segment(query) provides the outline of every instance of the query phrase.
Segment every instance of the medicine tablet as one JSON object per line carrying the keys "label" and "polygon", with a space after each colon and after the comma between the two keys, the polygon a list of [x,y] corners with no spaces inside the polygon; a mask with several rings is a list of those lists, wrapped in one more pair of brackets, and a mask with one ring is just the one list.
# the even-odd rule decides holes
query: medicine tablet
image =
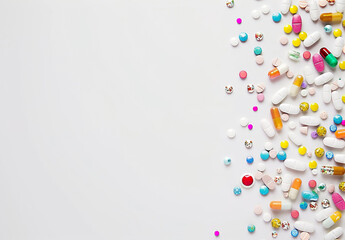
{"label": "medicine tablet", "polygon": [[264,163],[259,163],[257,166],[257,170],[262,172],[265,171],[266,168]]}
{"label": "medicine tablet", "polygon": [[291,121],[288,123],[288,127],[292,130],[296,128],[297,127],[297,123],[293,121]]}
{"label": "medicine tablet", "polygon": [[264,62],[264,57],[262,55],[258,55],[257,57],[256,55],[256,62],[258,65],[262,65]]}
{"label": "medicine tablet", "polygon": [[286,74],[288,78],[293,78],[294,76],[294,74],[290,69]]}
{"label": "medicine tablet", "polygon": [[246,127],[248,125],[249,121],[246,117],[242,117],[240,120],[240,124],[242,127]]}
{"label": "medicine tablet", "polygon": [[264,174],[262,172],[258,171],[257,171],[254,176],[255,179],[259,181],[260,180],[261,180]]}
{"label": "medicine tablet", "polygon": [[236,131],[233,129],[228,129],[227,132],[227,136],[232,139],[233,138],[236,136]]}
{"label": "medicine tablet", "polygon": [[270,158],[275,159],[276,158],[278,153],[277,152],[276,150],[271,150],[269,153]]}
{"label": "medicine tablet", "polygon": [[274,58],[272,62],[272,65],[275,67],[277,67],[282,64],[281,60],[278,58]]}
{"label": "medicine tablet", "polygon": [[262,5],[261,8],[262,13],[266,15],[270,12],[270,7],[267,5]]}
{"label": "medicine tablet", "polygon": [[308,94],[308,90],[304,89],[303,88],[300,92],[300,93],[302,97],[306,97]]}
{"label": "medicine tablet", "polygon": [[259,93],[258,95],[257,93],[257,99],[259,102],[263,102],[265,98],[263,93]]}
{"label": "medicine tablet", "polygon": [[234,47],[235,47],[239,44],[239,40],[235,37],[232,37],[230,40],[230,44]]}
{"label": "medicine tablet", "polygon": [[270,222],[272,218],[271,214],[269,212],[265,212],[264,214],[263,212],[263,218],[264,222]]}
{"label": "medicine tablet", "polygon": [[260,11],[258,10],[254,10],[251,12],[251,16],[255,19],[259,19],[260,17]]}
{"label": "medicine tablet", "polygon": [[257,215],[261,215],[263,211],[262,207],[260,205],[256,205],[258,206],[255,206],[254,211],[255,214]]}
{"label": "medicine tablet", "polygon": [[268,151],[272,150],[273,148],[273,144],[270,142],[266,142],[264,146],[264,148]]}
{"label": "medicine tablet", "polygon": [[289,115],[287,114],[282,114],[281,117],[282,121],[287,122],[289,119]]}
{"label": "medicine tablet", "polygon": [[284,35],[280,37],[280,42],[283,46],[284,45],[288,44],[288,40],[289,41],[287,37]]}

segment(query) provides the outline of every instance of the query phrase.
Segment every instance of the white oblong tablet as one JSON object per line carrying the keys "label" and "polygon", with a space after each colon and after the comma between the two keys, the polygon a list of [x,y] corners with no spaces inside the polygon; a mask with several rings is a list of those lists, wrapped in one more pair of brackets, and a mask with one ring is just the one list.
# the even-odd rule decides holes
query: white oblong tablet
{"label": "white oblong tablet", "polygon": [[345,154],[335,154],[334,157],[334,161],[341,164],[345,164]]}
{"label": "white oblong tablet", "polygon": [[303,42],[304,46],[306,47],[310,47],[320,40],[321,36],[320,32],[316,31],[309,35],[307,37]]}
{"label": "white oblong tablet", "polygon": [[311,0],[308,2],[309,8],[310,6],[309,13],[312,20],[313,21],[317,21],[319,18],[320,14],[320,10],[318,6],[318,2],[317,4],[316,0]]}
{"label": "white oblong tablet", "polygon": [[271,100],[274,105],[276,105],[283,101],[287,96],[289,92],[288,89],[289,88],[284,87],[279,90],[272,96]]}
{"label": "white oblong tablet", "polygon": [[294,225],[295,228],[300,231],[305,232],[311,233],[314,232],[315,229],[313,224],[309,222],[305,221],[296,221]]}
{"label": "white oblong tablet", "polygon": [[305,66],[303,70],[304,77],[307,82],[309,85],[313,84],[316,77],[316,75],[314,69],[310,66]]}
{"label": "white oblong tablet", "polygon": [[307,168],[307,163],[305,163],[305,162],[294,159],[286,159],[284,162],[285,167],[296,171],[305,171]]}
{"label": "white oblong tablet", "polygon": [[316,221],[320,222],[324,220],[333,214],[336,211],[332,208],[331,207],[324,209],[320,211],[317,214],[316,212],[315,219]]}
{"label": "white oblong tablet", "polygon": [[342,37],[337,37],[334,42],[333,48],[332,52],[335,57],[338,58],[341,56],[344,45],[344,38]]}
{"label": "white oblong tablet", "polygon": [[292,182],[293,178],[290,174],[286,174],[282,177],[282,181],[281,188],[283,192],[288,192],[290,189]]}
{"label": "white oblong tablet", "polygon": [[272,124],[266,119],[262,119],[261,122],[261,127],[267,136],[271,138],[275,136],[275,132],[276,133],[274,128]]}
{"label": "white oblong tablet", "polygon": [[303,116],[299,118],[299,120],[300,124],[308,126],[316,126],[320,125],[320,121],[321,122],[319,118],[314,117],[310,116]]}
{"label": "white oblong tablet", "polygon": [[303,144],[303,140],[300,136],[295,133],[291,131],[288,133],[288,137],[295,145],[300,146]]}
{"label": "white oblong tablet", "polygon": [[332,99],[332,95],[331,86],[330,84],[325,84],[323,87],[322,94],[322,98],[324,103],[330,103]]}
{"label": "white oblong tablet", "polygon": [[282,0],[281,5],[281,10],[282,14],[287,14],[290,8],[292,1],[293,0]]}
{"label": "white oblong tablet", "polygon": [[345,142],[344,140],[336,139],[338,138],[329,137],[325,137],[323,140],[323,144],[328,147],[334,148],[341,149],[345,147]]}
{"label": "white oblong tablet", "polygon": [[334,229],[327,234],[326,234],[324,239],[327,240],[335,240],[339,238],[343,233],[343,229],[342,227],[338,227]]}
{"label": "white oblong tablet", "polygon": [[319,86],[324,84],[328,82],[333,79],[334,76],[332,72],[326,72],[315,78],[315,85]]}
{"label": "white oblong tablet", "polygon": [[342,110],[343,106],[343,105],[340,93],[337,91],[333,91],[331,94],[332,102],[335,109],[339,111]]}
{"label": "white oblong tablet", "polygon": [[296,115],[296,114],[300,113],[300,109],[299,106],[291,104],[284,104],[284,103],[279,106],[280,111],[281,111],[288,114],[292,115]]}

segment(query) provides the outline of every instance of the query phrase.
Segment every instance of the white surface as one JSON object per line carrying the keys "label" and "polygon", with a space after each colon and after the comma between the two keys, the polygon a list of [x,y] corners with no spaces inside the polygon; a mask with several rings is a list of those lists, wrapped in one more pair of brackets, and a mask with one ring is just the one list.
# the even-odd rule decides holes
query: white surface
{"label": "white surface", "polygon": [[[1,111],[0,158],[0,239],[22,240],[155,239],[214,239],[213,232],[218,229],[222,235],[217,239],[271,239],[271,226],[253,213],[253,207],[260,203],[266,213],[269,201],[283,199],[279,186],[265,198],[259,195],[260,181],[252,189],[244,189],[241,196],[235,197],[231,189],[239,184],[240,176],[245,172],[255,172],[255,165],[261,161],[258,157],[267,139],[259,126],[261,117],[269,118],[270,95],[282,86],[290,86],[291,80],[284,77],[271,84],[267,76],[273,58],[278,57],[289,64],[294,73],[302,72],[303,64],[289,60],[287,54],[294,34],[289,34],[290,44],[284,47],[278,42],[285,24],[291,23],[291,15],[284,16],[280,24],[272,23],[271,14],[281,7],[278,1],[236,1],[234,8],[228,9],[223,0],[125,1],[98,0],[26,1],[13,0],[0,2],[0,67],[0,107]],[[256,94],[247,94],[246,84],[268,83],[265,90],[266,99],[261,105],[256,101]],[[320,109],[315,115],[326,109],[333,115],[335,111],[331,104],[323,105],[320,87],[315,96],[307,96],[306,101],[319,103]],[[249,41],[234,48],[230,45],[229,39],[242,31],[249,32]],[[277,167],[283,167],[283,174],[288,172],[279,160],[267,160],[265,173],[275,176]],[[308,15],[300,10],[304,23],[303,30],[310,32],[320,29],[322,23],[313,24]],[[250,15],[252,10],[261,8],[264,3],[271,7],[271,13],[254,20]],[[322,31],[322,38],[311,50],[312,54],[335,39]],[[265,63],[259,67],[255,62],[254,46],[262,46]],[[307,149],[313,151],[316,146],[322,146],[322,141],[303,136]],[[247,116],[255,128],[251,131],[238,125],[241,116]],[[288,138],[286,122],[283,131],[273,139],[275,149],[279,150],[279,140]],[[290,145],[287,156],[310,161],[307,157],[298,157],[296,146]],[[309,170],[299,176],[303,179],[302,191],[308,188],[306,180],[313,176]],[[300,211],[302,220],[314,221],[314,212]],[[237,138],[230,140],[226,135],[227,128],[236,128]],[[337,184],[338,180],[317,175],[318,181]],[[223,87],[230,83],[234,86],[234,94],[226,95]],[[242,68],[248,72],[248,78],[242,82],[237,75]],[[244,139],[253,139],[254,147],[248,151],[244,146]],[[256,31],[264,32],[264,41],[258,42],[253,38]],[[292,222],[288,212],[271,215]],[[254,164],[248,166],[244,160],[249,153],[255,157]],[[247,224],[255,224],[257,228],[255,234],[248,234]],[[222,162],[225,156],[232,157],[232,164],[226,168]],[[279,230],[280,239],[287,239],[291,231]],[[318,223],[313,239],[325,231]],[[253,105],[259,105],[258,113],[251,110]],[[237,16],[244,20],[241,25],[236,24]],[[293,207],[298,209],[299,198]],[[301,103],[302,97],[298,96],[296,101]],[[292,98],[283,101],[293,103]],[[324,191],[321,198],[329,195]]]}

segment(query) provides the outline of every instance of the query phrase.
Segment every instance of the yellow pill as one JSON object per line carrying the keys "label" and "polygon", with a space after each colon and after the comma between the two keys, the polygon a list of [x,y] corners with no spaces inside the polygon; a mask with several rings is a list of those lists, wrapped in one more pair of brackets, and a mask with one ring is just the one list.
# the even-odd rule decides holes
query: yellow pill
{"label": "yellow pill", "polygon": [[336,37],[338,37],[342,36],[342,31],[340,29],[336,29],[333,31],[333,35]]}
{"label": "yellow pill", "polygon": [[301,32],[299,33],[299,37],[303,42],[307,37],[307,33],[305,32]]}
{"label": "yellow pill", "polygon": [[284,26],[284,32],[288,34],[292,32],[292,26],[288,24]]}
{"label": "yellow pill", "polygon": [[307,150],[308,149],[304,146],[300,146],[298,149],[299,154],[303,156],[304,155],[306,154]]}
{"label": "yellow pill", "polygon": [[316,169],[317,167],[317,163],[314,159],[313,161],[310,161],[309,164],[309,168],[312,169]]}
{"label": "yellow pill", "polygon": [[345,95],[342,95],[342,102],[345,103]]}
{"label": "yellow pill", "polygon": [[310,105],[310,109],[314,112],[316,112],[317,111],[319,107],[317,103],[313,103]]}
{"label": "yellow pill", "polygon": [[282,149],[287,149],[289,145],[288,141],[284,140],[282,141],[281,141],[280,145]]}
{"label": "yellow pill", "polygon": [[290,13],[292,14],[296,14],[298,11],[298,7],[296,5],[292,5],[290,8]]}
{"label": "yellow pill", "polygon": [[339,67],[341,70],[345,70],[345,61],[341,61],[339,64]]}
{"label": "yellow pill", "polygon": [[294,47],[299,47],[301,43],[301,40],[299,38],[295,38],[297,39],[292,40],[292,43]]}

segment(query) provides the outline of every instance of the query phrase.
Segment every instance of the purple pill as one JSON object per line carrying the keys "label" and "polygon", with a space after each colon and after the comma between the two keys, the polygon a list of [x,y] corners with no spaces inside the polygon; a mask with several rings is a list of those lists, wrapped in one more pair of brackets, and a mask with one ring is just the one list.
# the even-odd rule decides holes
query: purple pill
{"label": "purple pill", "polygon": [[318,136],[317,132],[315,131],[314,130],[311,134],[311,137],[314,139],[316,139]]}
{"label": "purple pill", "polygon": [[307,87],[307,83],[304,81],[303,80],[301,87],[303,89],[305,89]]}

